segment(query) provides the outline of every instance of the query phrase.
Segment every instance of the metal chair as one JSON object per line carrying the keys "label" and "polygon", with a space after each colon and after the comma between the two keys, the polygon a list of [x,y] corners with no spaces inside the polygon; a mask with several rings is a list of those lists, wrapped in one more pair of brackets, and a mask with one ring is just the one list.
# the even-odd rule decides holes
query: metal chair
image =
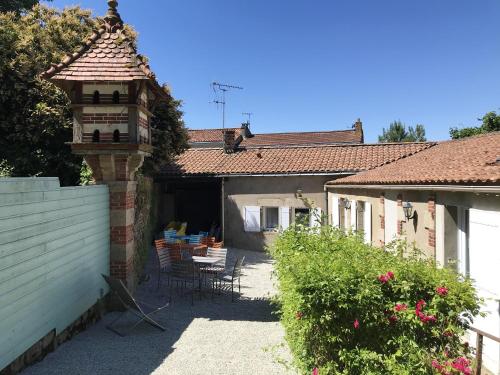
{"label": "metal chair", "polygon": [[[160,330],[165,331],[164,327],[150,317],[154,314],[169,306],[169,302],[159,308],[140,301],[135,300],[132,295],[121,280],[115,279],[109,276],[103,275],[102,276],[108,284],[113,294],[119,299],[126,311],[122,314],[110,324],[105,327],[120,336],[124,337],[134,329],[141,323],[144,322]],[[113,325],[124,316],[127,312],[131,313],[140,319],[140,320],[133,325],[127,332],[122,332],[116,329]]]}
{"label": "metal chair", "polygon": [[240,282],[241,270],[245,257],[237,259],[233,268],[231,272],[216,275],[216,279],[220,281],[219,290],[221,287],[221,283],[224,282],[224,284],[231,283],[231,301],[234,302],[234,283],[237,279],[238,283],[238,293],[241,293],[241,284]]}
{"label": "metal chair", "polygon": [[166,243],[164,240],[155,240],[155,245],[158,263],[158,277],[157,290],[159,289],[161,281],[161,273],[167,274],[168,278],[167,279],[167,286],[170,281],[170,275],[172,267],[171,255]]}
{"label": "metal chair", "polygon": [[180,284],[182,289],[189,287],[191,288],[191,302],[193,305],[194,299],[194,291],[196,282],[194,265],[192,261],[182,261],[178,262],[172,262],[171,266],[170,279],[170,289],[172,289],[173,284],[176,283],[177,288]]}
{"label": "metal chair", "polygon": [[189,244],[201,244],[202,238],[204,236],[200,235],[190,235],[188,241]]}

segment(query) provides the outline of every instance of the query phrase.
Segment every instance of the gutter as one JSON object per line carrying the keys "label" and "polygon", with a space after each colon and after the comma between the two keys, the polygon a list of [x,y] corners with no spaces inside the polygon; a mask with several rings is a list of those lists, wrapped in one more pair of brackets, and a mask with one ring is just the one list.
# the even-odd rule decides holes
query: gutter
{"label": "gutter", "polygon": [[334,184],[325,183],[325,189],[341,188],[358,189],[366,189],[389,190],[426,190],[441,191],[460,192],[483,193],[500,193],[500,186],[485,186],[463,185],[364,185]]}

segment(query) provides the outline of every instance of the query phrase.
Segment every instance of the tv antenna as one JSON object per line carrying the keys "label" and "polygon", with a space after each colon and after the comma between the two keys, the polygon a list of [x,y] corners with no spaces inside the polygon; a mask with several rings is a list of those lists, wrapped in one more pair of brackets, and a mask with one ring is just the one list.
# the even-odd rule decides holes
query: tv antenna
{"label": "tv antenna", "polygon": [[253,113],[247,112],[243,112],[242,115],[247,116],[247,124],[250,124],[250,120],[252,115],[253,115]]}
{"label": "tv antenna", "polygon": [[241,90],[244,88],[238,86],[226,84],[224,84],[216,82],[212,82],[212,87],[215,93],[218,89],[222,94],[222,100],[214,100],[213,103],[222,105],[222,129],[225,129],[225,116],[226,96],[226,92],[232,89],[236,89]]}

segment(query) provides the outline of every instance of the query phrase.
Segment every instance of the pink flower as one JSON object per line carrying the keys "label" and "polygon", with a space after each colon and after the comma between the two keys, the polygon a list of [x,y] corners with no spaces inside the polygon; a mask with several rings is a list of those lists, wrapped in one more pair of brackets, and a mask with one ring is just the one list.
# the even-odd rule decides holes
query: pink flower
{"label": "pink flower", "polygon": [[388,278],[393,279],[395,278],[395,274],[391,271],[388,271],[386,275]]}
{"label": "pink flower", "polygon": [[394,323],[397,322],[398,318],[394,315],[392,315],[388,318],[390,322],[390,323]]}
{"label": "pink flower", "polygon": [[402,311],[407,310],[407,305],[403,303],[404,304],[399,304],[399,303],[395,305],[395,310],[398,311]]}
{"label": "pink flower", "polygon": [[434,315],[425,315],[422,320],[422,322],[426,323],[431,322],[436,322],[437,319],[436,318]]}
{"label": "pink flower", "polygon": [[443,366],[436,360],[432,360],[432,364],[431,362],[432,367],[437,369],[438,371],[442,369]]}
{"label": "pink flower", "polygon": [[319,369],[316,367],[315,367],[312,372],[312,375],[319,375]]}
{"label": "pink flower", "polygon": [[425,301],[421,299],[421,300],[418,301],[416,305],[416,309],[417,311],[421,311],[423,307],[427,306]]}
{"label": "pink flower", "polygon": [[436,288],[436,292],[441,296],[446,296],[448,293],[448,288],[447,288],[443,286],[442,287],[438,287]]}
{"label": "pink flower", "polygon": [[379,274],[378,279],[381,283],[387,283],[389,281],[389,277],[388,279],[387,275],[380,275]]}
{"label": "pink flower", "polygon": [[453,332],[447,330],[443,332],[443,336],[448,337],[449,337],[453,336]]}
{"label": "pink flower", "polygon": [[359,328],[359,324],[360,325],[358,320],[356,319],[353,324],[354,328],[357,329]]}

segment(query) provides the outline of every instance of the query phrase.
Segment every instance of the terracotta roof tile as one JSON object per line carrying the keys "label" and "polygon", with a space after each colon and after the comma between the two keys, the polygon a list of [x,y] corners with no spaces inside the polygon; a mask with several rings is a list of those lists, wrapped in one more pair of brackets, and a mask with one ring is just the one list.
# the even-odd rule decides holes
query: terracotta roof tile
{"label": "terracotta roof tile", "polygon": [[[240,144],[240,147],[254,147],[280,145],[303,145],[326,144],[349,143],[362,143],[362,134],[353,130],[341,130],[339,131],[301,132],[279,133],[270,133],[256,134],[251,138],[244,139]],[[198,130],[188,130],[191,143],[222,142],[222,129],[202,129]],[[241,128],[232,128],[229,130],[235,130],[237,138],[240,134]]]}
{"label": "terracotta roof tile", "polygon": [[[221,128],[215,129],[189,129],[188,132],[190,142],[222,142],[223,138],[223,129]],[[228,130],[233,130],[236,132],[235,135],[237,138],[240,134],[241,130],[240,128],[225,128]]]}
{"label": "terracotta roof tile", "polygon": [[256,134],[251,138],[245,139],[240,146],[247,147],[269,145],[301,145],[324,144],[347,143],[361,143],[363,142],[361,134],[353,130],[341,130],[339,131],[304,132]]}
{"label": "terracotta roof tile", "polygon": [[456,140],[440,142],[435,146],[416,154],[387,165],[351,176],[333,181],[329,184],[347,184],[351,185],[358,184],[371,184],[375,185],[384,184],[396,184],[400,185],[409,184],[416,185],[420,184],[445,185],[467,184],[474,185],[500,185],[500,157],[500,132],[495,132],[478,136]]}
{"label": "terracotta roof tile", "polygon": [[227,154],[221,149],[213,149],[194,148],[188,150],[178,157],[174,163],[163,168],[162,175],[213,175],[258,174],[326,173],[345,172],[355,172],[370,169],[415,153],[432,146],[434,143],[401,143],[399,144],[370,144],[302,146],[250,148]]}

